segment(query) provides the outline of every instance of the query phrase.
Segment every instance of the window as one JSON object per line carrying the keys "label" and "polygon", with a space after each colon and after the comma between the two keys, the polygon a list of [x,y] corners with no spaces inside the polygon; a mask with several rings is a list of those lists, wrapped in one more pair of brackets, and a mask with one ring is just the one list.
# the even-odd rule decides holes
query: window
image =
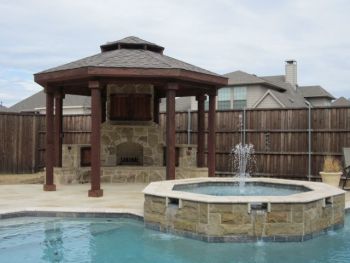
{"label": "window", "polygon": [[231,88],[220,88],[218,92],[218,98],[217,109],[220,110],[231,109]]}
{"label": "window", "polygon": [[241,109],[247,106],[247,91],[246,87],[235,87],[233,91],[233,108],[236,109]]}
{"label": "window", "polygon": [[147,121],[151,120],[151,94],[112,94],[110,98],[110,120],[124,120],[143,121]]}

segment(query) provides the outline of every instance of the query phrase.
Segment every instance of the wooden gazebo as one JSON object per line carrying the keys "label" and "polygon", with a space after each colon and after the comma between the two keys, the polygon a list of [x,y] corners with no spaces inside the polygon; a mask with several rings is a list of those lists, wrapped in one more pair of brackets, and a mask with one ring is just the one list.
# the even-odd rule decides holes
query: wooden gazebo
{"label": "wooden gazebo", "polygon": [[[135,37],[128,37],[121,40],[101,45],[101,53],[73,62],[35,74],[35,81],[43,87],[46,94],[46,181],[44,185],[44,191],[56,191],[53,177],[54,166],[60,167],[62,158],[62,104],[65,94],[69,94],[91,96],[91,123],[92,127],[91,140],[91,188],[88,193],[90,197],[98,197],[103,195],[103,191],[100,187],[100,170],[101,166],[100,155],[100,127],[106,116],[106,86],[110,84],[137,84],[144,83],[152,85],[154,94],[152,103],[153,107],[149,107],[149,102],[133,101],[138,104],[138,108],[146,107],[145,111],[153,110],[152,121],[158,123],[159,103],[161,98],[166,98],[166,179],[175,179],[175,98],[185,96],[196,96],[198,103],[198,142],[197,163],[198,167],[203,167],[205,153],[204,149],[205,135],[204,126],[205,98],[209,96],[208,128],[208,176],[215,176],[215,114],[217,90],[221,87],[227,85],[227,79],[214,73],[164,55],[163,47]],[[118,107],[124,107],[122,102]]]}

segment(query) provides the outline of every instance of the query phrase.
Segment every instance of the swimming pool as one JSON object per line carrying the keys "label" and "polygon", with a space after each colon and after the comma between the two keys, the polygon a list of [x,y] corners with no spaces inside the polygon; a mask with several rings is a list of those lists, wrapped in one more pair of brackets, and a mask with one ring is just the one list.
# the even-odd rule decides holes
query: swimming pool
{"label": "swimming pool", "polygon": [[28,217],[0,220],[0,262],[124,262],[140,262],[161,263],[194,262],[208,263],[218,262],[222,263],[229,262],[239,263],[258,262],[272,263],[277,262],[305,263],[316,262],[350,262],[350,215],[346,215],[346,223],[343,229],[332,231],[315,239],[300,243],[207,243],[150,230],[145,228],[142,222],[132,219],[80,219],[47,217]]}

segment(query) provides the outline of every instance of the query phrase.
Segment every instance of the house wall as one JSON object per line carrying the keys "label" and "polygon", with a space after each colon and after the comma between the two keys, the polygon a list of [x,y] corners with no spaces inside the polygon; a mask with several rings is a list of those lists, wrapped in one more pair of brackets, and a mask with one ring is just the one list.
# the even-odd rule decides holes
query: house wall
{"label": "house wall", "polygon": [[[255,103],[265,94],[268,89],[267,88],[260,85],[253,85],[251,86],[247,86],[247,108],[252,108]],[[191,98],[188,102],[186,99],[187,107],[193,111],[196,111],[198,108],[198,104],[195,97],[191,97]],[[182,104],[181,107],[183,111],[186,107]],[[233,94],[231,98],[233,101]],[[277,107],[280,107],[279,103]]]}
{"label": "house wall", "polygon": [[265,94],[268,89],[267,88],[260,85],[253,85],[251,86],[247,86],[247,108],[253,108],[253,104],[254,106],[258,100]]}
{"label": "house wall", "polygon": [[281,108],[282,106],[277,102],[275,98],[273,98],[270,94],[266,96],[256,107],[257,108]]}
{"label": "house wall", "polygon": [[[253,108],[253,107],[259,99],[260,100],[263,95],[267,92],[268,88],[265,87],[261,85],[249,85],[251,86],[246,86],[247,88],[247,108]],[[198,108],[198,104],[195,97],[193,96],[191,97],[186,97],[178,98],[176,101],[176,111],[186,111],[189,109],[192,111],[196,111]],[[267,104],[263,107],[270,108],[279,108],[282,106],[272,98],[270,98],[265,102],[263,102]],[[166,100],[162,98],[162,102],[160,111],[163,112],[165,111]],[[233,98],[233,92],[231,92],[232,96],[231,95],[231,100],[235,99]],[[234,88],[233,86],[232,89]],[[218,102],[218,97],[217,100]]]}

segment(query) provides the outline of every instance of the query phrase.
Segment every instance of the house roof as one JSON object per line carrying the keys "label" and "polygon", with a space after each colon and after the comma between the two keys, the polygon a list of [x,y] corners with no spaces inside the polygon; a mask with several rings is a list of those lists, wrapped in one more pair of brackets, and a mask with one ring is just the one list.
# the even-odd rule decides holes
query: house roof
{"label": "house roof", "polygon": [[[43,71],[37,74],[39,74],[87,67],[124,68],[158,69],[180,69],[221,77],[220,75],[190,64],[162,54],[159,51],[162,47],[150,42],[134,37],[128,37],[123,39],[105,44],[101,46],[102,52],[92,56]],[[140,48],[143,44],[146,48]],[[119,44],[128,44],[126,45],[117,45]]]}
{"label": "house roof", "polygon": [[332,95],[320,86],[318,85],[314,85],[312,86],[300,86],[299,88],[305,98],[324,98],[335,99]]}
{"label": "house roof", "polygon": [[282,75],[278,75],[276,76],[269,76],[261,77],[270,83],[274,83],[273,84],[284,88],[285,92],[280,92],[273,90],[272,91],[273,93],[278,99],[285,107],[306,107],[305,100],[300,90],[289,83],[285,81],[285,77]]}
{"label": "house roof", "polygon": [[[17,103],[9,108],[8,111],[15,112],[26,112],[30,111],[31,112],[38,108],[45,108],[46,106],[46,99],[44,91],[40,91],[29,97]],[[66,95],[64,100],[63,101],[63,107],[75,106],[79,106],[90,107],[91,103],[91,98],[87,96],[71,95]]]}
{"label": "house roof", "polygon": [[0,105],[0,112],[4,112],[8,111],[8,108],[2,105]]}
{"label": "house roof", "polygon": [[267,86],[272,89],[280,91],[285,91],[284,87],[277,84],[269,81],[263,78],[264,77],[259,77],[253,74],[250,74],[243,71],[238,70],[230,73],[224,74],[225,77],[229,78],[228,83],[229,86],[251,85],[258,84],[266,86]]}
{"label": "house roof", "polygon": [[350,100],[345,98],[346,97],[341,97],[332,102],[331,106],[338,107],[350,107]]}

